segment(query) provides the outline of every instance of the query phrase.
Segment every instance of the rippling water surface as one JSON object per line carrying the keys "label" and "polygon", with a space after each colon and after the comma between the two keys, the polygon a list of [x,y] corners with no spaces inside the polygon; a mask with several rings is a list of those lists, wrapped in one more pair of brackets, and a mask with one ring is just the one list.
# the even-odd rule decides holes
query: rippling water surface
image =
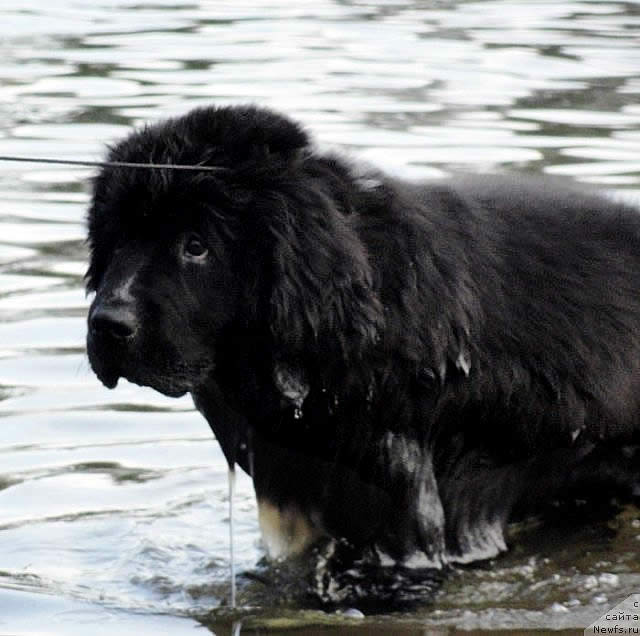
{"label": "rippling water surface", "polygon": [[[105,143],[126,133],[130,126],[210,103],[254,102],[279,108],[302,120],[323,145],[336,147],[399,174],[419,178],[460,170],[545,172],[601,186],[619,196],[640,202],[640,3],[599,1],[404,1],[218,2],[203,0],[24,0],[0,6],[0,154],[97,159]],[[583,628],[609,607],[640,588],[640,523],[637,509],[626,508],[614,520],[546,530],[526,529],[512,552],[490,564],[455,573],[434,605],[410,614],[355,621],[274,608],[280,592],[247,588],[241,600],[249,609],[229,614],[222,609],[229,593],[226,464],[206,425],[187,399],[172,400],[123,382],[114,393],[102,388],[90,372],[84,353],[86,307],[82,281],[86,260],[83,221],[90,169],[2,163],[0,172],[0,633],[191,633],[200,622],[223,634],[242,616],[243,630],[294,627],[304,634],[319,634],[323,620],[338,633],[445,633],[457,629]],[[236,497],[236,552],[239,570],[249,572],[262,555],[250,482],[240,477]]]}

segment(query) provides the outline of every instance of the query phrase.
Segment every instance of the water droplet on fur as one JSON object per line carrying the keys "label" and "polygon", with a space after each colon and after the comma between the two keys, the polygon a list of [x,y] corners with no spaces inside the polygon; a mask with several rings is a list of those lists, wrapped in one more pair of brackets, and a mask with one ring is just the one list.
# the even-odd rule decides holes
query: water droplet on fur
{"label": "water droplet on fur", "polygon": [[465,350],[461,350],[456,361],[456,367],[463,372],[465,376],[469,375],[471,367],[471,363],[469,355],[469,352]]}
{"label": "water droplet on fur", "polygon": [[285,399],[294,405],[295,409],[294,414],[295,419],[300,419],[302,416],[302,405],[309,393],[310,388],[302,378],[299,372],[295,372],[283,365],[277,365],[275,372],[275,382],[278,389]]}
{"label": "water droplet on fur", "polygon": [[229,551],[230,573],[230,582],[231,586],[230,595],[230,608],[236,609],[236,581],[235,570],[234,547],[234,507],[235,481],[235,471],[233,466],[230,466],[228,471],[229,523]]}
{"label": "water droplet on fur", "polygon": [[373,402],[375,391],[373,382],[371,382],[368,387],[367,393],[366,400],[369,406]]}

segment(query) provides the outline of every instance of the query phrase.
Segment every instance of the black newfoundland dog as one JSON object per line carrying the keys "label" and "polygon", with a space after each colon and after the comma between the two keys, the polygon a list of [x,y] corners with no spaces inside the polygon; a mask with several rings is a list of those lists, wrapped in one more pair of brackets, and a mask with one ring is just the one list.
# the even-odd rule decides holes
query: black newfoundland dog
{"label": "black newfoundland dog", "polygon": [[204,108],[133,133],[110,150],[109,161],[212,166],[217,170],[172,170],[106,166],[96,178],[89,215],[90,264],[86,284],[96,295],[89,312],[88,355],[97,376],[110,389],[122,377],[174,397],[189,393],[213,430],[229,462],[238,464],[253,477],[266,548],[274,558],[300,554],[323,542],[347,546],[374,570],[435,568],[491,557],[505,549],[504,529],[509,520],[554,500],[596,493],[638,494],[640,467],[640,219],[638,210],[580,189],[522,177],[466,177],[428,183],[409,183],[318,151],[298,124],[267,110],[251,107]]}

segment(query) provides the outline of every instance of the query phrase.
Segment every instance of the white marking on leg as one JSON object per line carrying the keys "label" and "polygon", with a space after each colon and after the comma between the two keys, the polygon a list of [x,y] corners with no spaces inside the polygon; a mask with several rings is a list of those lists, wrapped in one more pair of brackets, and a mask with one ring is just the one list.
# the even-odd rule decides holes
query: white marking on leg
{"label": "white marking on leg", "polygon": [[274,559],[281,559],[301,553],[317,539],[321,533],[318,527],[312,525],[308,517],[301,512],[296,506],[291,505],[280,507],[264,499],[258,501],[258,519],[264,543],[269,556]]}

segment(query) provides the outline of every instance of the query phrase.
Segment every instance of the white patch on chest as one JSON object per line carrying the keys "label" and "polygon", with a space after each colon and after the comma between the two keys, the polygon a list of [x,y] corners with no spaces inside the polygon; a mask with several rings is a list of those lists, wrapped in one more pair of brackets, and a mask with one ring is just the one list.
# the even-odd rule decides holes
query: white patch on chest
{"label": "white patch on chest", "polygon": [[280,507],[264,499],[258,501],[258,518],[263,540],[269,556],[274,559],[281,559],[300,554],[321,535],[319,528],[312,524],[308,517],[295,506],[291,505]]}

